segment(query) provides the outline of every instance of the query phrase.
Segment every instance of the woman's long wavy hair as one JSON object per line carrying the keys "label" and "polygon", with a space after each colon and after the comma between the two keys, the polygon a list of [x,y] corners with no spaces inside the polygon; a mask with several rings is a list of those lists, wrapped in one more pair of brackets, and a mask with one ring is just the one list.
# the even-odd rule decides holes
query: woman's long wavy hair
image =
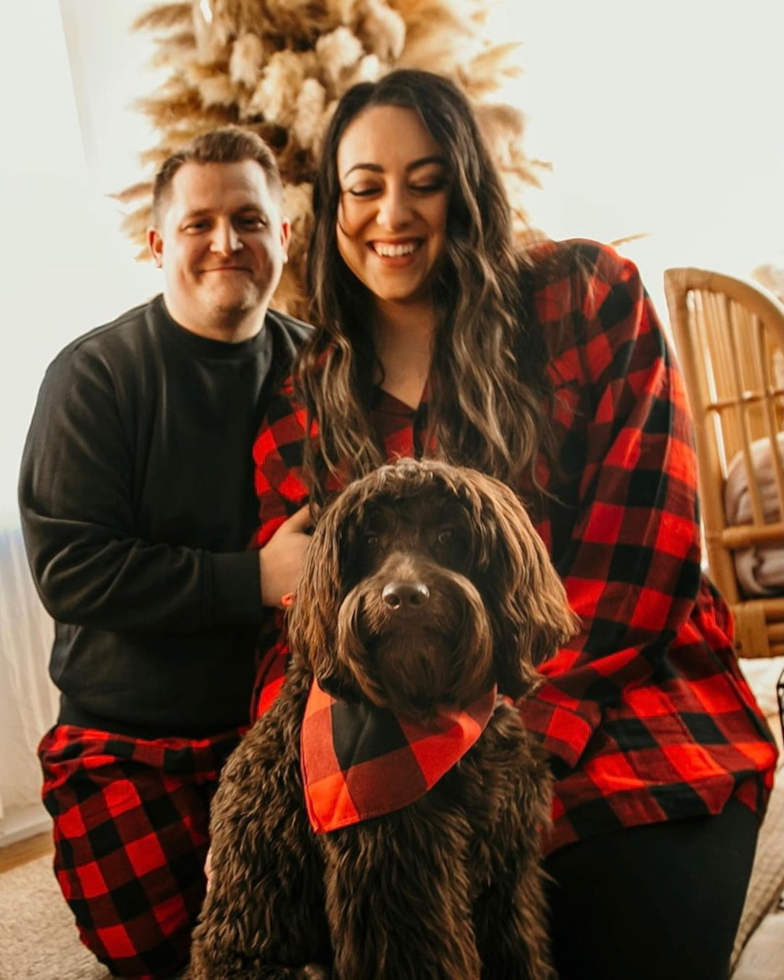
{"label": "woman's long wavy hair", "polygon": [[336,232],[341,191],[337,169],[337,149],[348,125],[370,106],[392,106],[414,110],[445,155],[450,182],[445,252],[435,272],[432,293],[436,324],[430,376],[427,445],[434,445],[439,458],[474,467],[515,486],[526,475],[536,487],[534,467],[539,451],[549,452],[549,402],[553,394],[545,373],[545,344],[538,327],[531,327],[524,282],[525,262],[513,245],[510,207],[499,176],[484,143],[470,105],[454,83],[421,70],[397,70],[377,82],[356,84],[341,98],[326,133],[313,195],[315,222],[308,253],[307,284],[315,333],[300,355],[295,373],[297,390],[311,418],[318,419],[318,435],[306,448],[305,466],[311,478],[314,503],[323,502],[329,473],[344,479],[358,477],[384,462],[384,452],[373,430],[370,408],[374,385],[383,374],[373,343],[371,294],[347,267],[339,252]]}

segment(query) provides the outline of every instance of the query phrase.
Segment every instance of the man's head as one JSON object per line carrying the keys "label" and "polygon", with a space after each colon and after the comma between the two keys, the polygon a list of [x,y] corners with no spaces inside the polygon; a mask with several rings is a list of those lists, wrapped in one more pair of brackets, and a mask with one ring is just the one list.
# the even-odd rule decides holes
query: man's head
{"label": "man's head", "polygon": [[203,336],[226,341],[239,341],[254,336],[261,328],[272,293],[277,287],[286,257],[291,226],[282,216],[283,193],[275,158],[265,143],[252,132],[235,127],[226,127],[203,134],[164,162],[155,178],[153,194],[153,223],[148,232],[148,244],[154,261],[164,272],[164,298],[171,316],[185,328]]}

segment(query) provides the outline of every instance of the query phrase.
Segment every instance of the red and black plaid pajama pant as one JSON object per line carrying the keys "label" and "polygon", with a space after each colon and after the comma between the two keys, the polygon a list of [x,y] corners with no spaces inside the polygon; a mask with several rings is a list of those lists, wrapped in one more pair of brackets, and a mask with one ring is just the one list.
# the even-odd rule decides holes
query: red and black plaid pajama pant
{"label": "red and black plaid pajama pant", "polygon": [[188,961],[191,931],[206,891],[203,870],[208,844],[209,807],[223,762],[239,741],[240,733],[236,730],[197,740],[174,737],[146,740],[61,724],[45,735],[38,749],[44,776],[43,801],[54,822],[55,872],[63,893],[75,917],[82,942],[118,976],[156,980],[170,975]]}

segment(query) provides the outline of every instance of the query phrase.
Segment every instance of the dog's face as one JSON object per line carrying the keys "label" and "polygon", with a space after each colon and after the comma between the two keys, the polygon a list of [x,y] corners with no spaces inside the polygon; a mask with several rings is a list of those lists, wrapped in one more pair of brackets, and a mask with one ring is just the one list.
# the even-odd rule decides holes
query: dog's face
{"label": "dog's face", "polygon": [[365,697],[406,717],[427,718],[439,707],[465,705],[498,683],[500,691],[515,698],[530,691],[538,681],[534,665],[552,654],[575,628],[562,586],[520,502],[508,487],[477,472],[440,463],[405,461],[381,468],[349,486],[323,513],[313,538],[290,624],[291,646],[303,656],[324,689],[341,698]]}
{"label": "dog's face", "polygon": [[380,495],[378,500],[369,501],[362,519],[344,535],[341,565],[345,593],[338,618],[337,649],[362,693],[374,702],[405,711],[427,712],[442,704],[460,704],[492,686],[493,631],[482,594],[486,578],[476,561],[474,537],[465,507],[433,484],[409,496]]}

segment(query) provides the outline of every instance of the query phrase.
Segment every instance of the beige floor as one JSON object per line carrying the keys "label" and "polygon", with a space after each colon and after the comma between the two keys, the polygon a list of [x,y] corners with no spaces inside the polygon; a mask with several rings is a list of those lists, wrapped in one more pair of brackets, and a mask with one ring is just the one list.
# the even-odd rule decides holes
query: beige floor
{"label": "beige floor", "polygon": [[[784,980],[784,894],[777,904],[761,921],[746,944],[733,972],[733,980]],[[777,679],[784,669],[784,658],[779,657],[766,660],[741,660],[741,666],[767,718],[781,752],[777,777],[777,788],[784,780],[784,739],[778,714],[778,706],[775,691]],[[776,849],[775,862],[779,869],[784,869],[784,823],[779,818],[778,825],[773,828],[773,845]]]}
{"label": "beige floor", "polygon": [[53,849],[51,834],[39,834],[6,847],[0,847],[0,874],[44,855],[52,853]]}
{"label": "beige floor", "polygon": [[743,951],[733,974],[733,980],[784,980],[784,894],[778,909],[767,916],[754,933]]}

